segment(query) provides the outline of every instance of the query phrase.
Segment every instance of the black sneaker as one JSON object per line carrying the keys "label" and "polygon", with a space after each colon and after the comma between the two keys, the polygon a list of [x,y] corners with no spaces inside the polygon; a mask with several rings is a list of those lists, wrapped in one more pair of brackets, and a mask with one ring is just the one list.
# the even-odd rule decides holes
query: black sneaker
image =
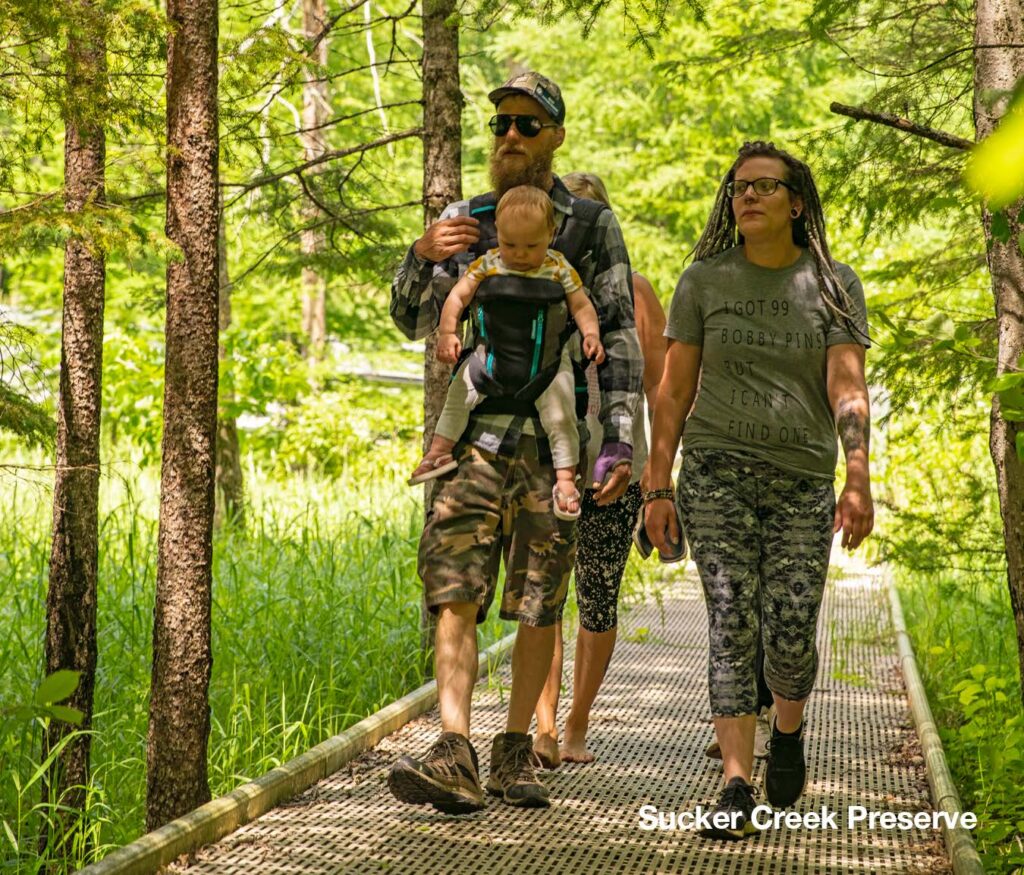
{"label": "black sneaker", "polygon": [[485,807],[484,795],[480,784],[477,754],[466,737],[454,732],[443,732],[421,761],[407,755],[401,757],[391,768],[388,775],[388,786],[393,796],[400,801],[413,804],[430,804],[439,811],[450,814],[463,814],[475,812]]}
{"label": "black sneaker", "polygon": [[807,778],[803,747],[803,723],[795,734],[781,734],[773,722],[771,738],[767,742],[768,752],[764,781],[765,794],[769,803],[778,808],[785,808],[794,804],[803,793]]}
{"label": "black sneaker", "polygon": [[728,815],[728,826],[714,826],[702,829],[700,834],[706,837],[730,840],[741,840],[755,833],[757,828],[752,821],[752,814],[755,807],[755,789],[740,776],[731,779],[722,791],[710,817],[721,816],[722,812]]}
{"label": "black sneaker", "polygon": [[517,733],[500,733],[493,738],[489,777],[486,786],[488,793],[498,796],[507,804],[519,807],[548,807],[550,802],[548,789],[537,778],[536,771],[541,765],[532,747],[532,738],[529,734]]}

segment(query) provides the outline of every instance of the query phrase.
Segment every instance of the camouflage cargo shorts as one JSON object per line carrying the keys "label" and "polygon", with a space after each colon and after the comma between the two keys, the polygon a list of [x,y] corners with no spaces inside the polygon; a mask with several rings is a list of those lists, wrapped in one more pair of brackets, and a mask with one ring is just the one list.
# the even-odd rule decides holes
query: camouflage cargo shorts
{"label": "camouflage cargo shorts", "polygon": [[538,461],[536,439],[523,435],[513,456],[500,456],[465,443],[455,449],[459,467],[453,477],[444,481],[431,509],[419,544],[418,567],[428,608],[435,613],[446,603],[475,603],[478,607],[477,622],[482,623],[495,596],[502,557],[506,572],[500,612],[502,619],[519,621],[535,627],[555,624],[565,600],[576,551],[575,522],[558,520],[552,510],[553,466]]}
{"label": "camouflage cargo shorts", "polygon": [[759,635],[763,644],[765,681],[770,689],[787,700],[802,700],[811,692],[817,670],[816,627],[828,569],[835,504],[833,481],[792,475],[768,463],[726,451],[693,449],[685,452],[677,492],[683,524],[704,591],[708,617],[710,646],[708,676],[712,715],[735,716],[757,713],[758,693],[756,665]]}

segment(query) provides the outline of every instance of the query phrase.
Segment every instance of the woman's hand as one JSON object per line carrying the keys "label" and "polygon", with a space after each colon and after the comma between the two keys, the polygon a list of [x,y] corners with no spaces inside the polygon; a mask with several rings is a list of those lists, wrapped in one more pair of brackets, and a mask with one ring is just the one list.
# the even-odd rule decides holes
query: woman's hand
{"label": "woman's hand", "polygon": [[681,541],[681,534],[672,498],[653,499],[645,505],[645,527],[647,535],[653,546],[663,555],[675,554]]}
{"label": "woman's hand", "polygon": [[842,549],[855,550],[872,531],[874,522],[873,500],[868,485],[861,486],[847,482],[837,501],[834,522],[833,534],[843,530]]}
{"label": "woman's hand", "polygon": [[457,335],[453,333],[440,333],[438,338],[437,347],[437,357],[440,361],[451,364],[456,362],[461,352],[461,343]]}

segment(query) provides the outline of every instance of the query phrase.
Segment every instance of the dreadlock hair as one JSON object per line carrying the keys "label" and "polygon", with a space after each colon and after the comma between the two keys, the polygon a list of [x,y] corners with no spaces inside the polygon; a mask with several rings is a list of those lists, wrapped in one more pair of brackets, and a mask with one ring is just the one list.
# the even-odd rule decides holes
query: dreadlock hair
{"label": "dreadlock hair", "polygon": [[691,255],[695,261],[703,261],[745,241],[737,227],[732,198],[726,194],[726,185],[733,181],[737,168],[750,158],[765,157],[779,159],[785,166],[785,182],[792,187],[791,197],[801,196],[805,208],[792,223],[793,244],[809,250],[813,259],[821,298],[836,318],[842,320],[853,335],[868,339],[868,335],[857,326],[852,314],[854,307],[837,272],[827,241],[824,215],[819,195],[810,168],[806,164],[772,143],[758,140],[745,142],[738,151],[738,156],[721,182],[709,220]]}

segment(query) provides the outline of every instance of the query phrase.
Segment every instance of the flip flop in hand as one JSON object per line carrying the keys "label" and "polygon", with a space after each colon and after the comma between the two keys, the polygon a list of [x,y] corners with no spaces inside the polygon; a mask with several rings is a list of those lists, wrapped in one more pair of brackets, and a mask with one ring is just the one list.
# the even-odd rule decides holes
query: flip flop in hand
{"label": "flip flop in hand", "polygon": [[458,463],[451,453],[443,453],[435,457],[425,456],[407,482],[410,487],[441,476],[458,468]]}

